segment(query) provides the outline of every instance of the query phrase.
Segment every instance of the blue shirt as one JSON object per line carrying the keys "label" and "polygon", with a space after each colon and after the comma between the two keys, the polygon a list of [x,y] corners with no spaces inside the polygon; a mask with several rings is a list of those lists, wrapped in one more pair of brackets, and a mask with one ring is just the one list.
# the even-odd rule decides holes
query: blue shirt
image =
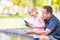
{"label": "blue shirt", "polygon": [[58,18],[53,15],[52,15],[50,19],[49,20],[45,20],[46,28],[52,30],[52,32],[48,34],[51,35],[58,39],[59,37],[60,39],[60,23],[58,19]]}

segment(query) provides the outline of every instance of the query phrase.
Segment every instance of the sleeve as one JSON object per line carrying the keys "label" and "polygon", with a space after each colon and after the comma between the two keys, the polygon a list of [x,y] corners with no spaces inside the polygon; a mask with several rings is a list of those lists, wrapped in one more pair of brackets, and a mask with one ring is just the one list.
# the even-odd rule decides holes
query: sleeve
{"label": "sleeve", "polygon": [[54,30],[55,29],[57,24],[57,20],[56,19],[52,19],[52,21],[51,19],[49,23],[46,27],[47,29]]}

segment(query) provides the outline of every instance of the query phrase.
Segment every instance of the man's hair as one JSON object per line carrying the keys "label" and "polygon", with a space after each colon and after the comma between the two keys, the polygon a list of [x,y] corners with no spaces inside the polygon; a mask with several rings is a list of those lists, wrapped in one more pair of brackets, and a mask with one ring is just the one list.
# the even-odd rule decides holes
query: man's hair
{"label": "man's hair", "polygon": [[42,7],[47,10],[47,13],[48,11],[51,15],[53,11],[51,6],[44,6]]}

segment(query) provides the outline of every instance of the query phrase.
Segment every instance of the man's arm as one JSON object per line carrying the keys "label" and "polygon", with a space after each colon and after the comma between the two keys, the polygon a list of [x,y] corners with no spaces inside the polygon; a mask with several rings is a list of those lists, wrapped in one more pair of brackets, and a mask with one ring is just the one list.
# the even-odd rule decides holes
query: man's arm
{"label": "man's arm", "polygon": [[59,21],[55,19],[51,19],[48,25],[47,25],[45,30],[44,31],[36,32],[34,33],[38,34],[43,35],[48,35],[49,34],[55,29],[58,22],[56,21]]}
{"label": "man's arm", "polygon": [[42,31],[36,31],[38,32],[32,31],[28,31],[25,33],[29,34],[33,34],[42,35],[47,35],[53,31],[55,29],[57,22],[56,20],[51,20],[51,21],[48,25],[47,27],[46,25],[46,29]]}
{"label": "man's arm", "polygon": [[52,30],[48,29],[47,29],[43,31],[34,32],[32,33],[39,35],[43,35],[47,36],[48,34],[52,32]]}
{"label": "man's arm", "polygon": [[32,34],[43,35],[47,36],[51,31],[52,33],[52,30],[48,29],[44,30],[46,31],[40,31],[36,32],[31,30],[25,31],[26,34]]}

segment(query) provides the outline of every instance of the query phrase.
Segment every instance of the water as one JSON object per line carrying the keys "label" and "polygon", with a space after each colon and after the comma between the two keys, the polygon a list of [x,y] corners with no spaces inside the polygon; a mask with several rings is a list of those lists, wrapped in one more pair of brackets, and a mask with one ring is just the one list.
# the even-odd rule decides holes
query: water
{"label": "water", "polygon": [[[23,31],[17,30],[5,30],[2,32],[0,32],[0,40],[33,40],[33,39],[32,35],[24,34]],[[5,31],[5,32],[4,33],[4,31]]]}

